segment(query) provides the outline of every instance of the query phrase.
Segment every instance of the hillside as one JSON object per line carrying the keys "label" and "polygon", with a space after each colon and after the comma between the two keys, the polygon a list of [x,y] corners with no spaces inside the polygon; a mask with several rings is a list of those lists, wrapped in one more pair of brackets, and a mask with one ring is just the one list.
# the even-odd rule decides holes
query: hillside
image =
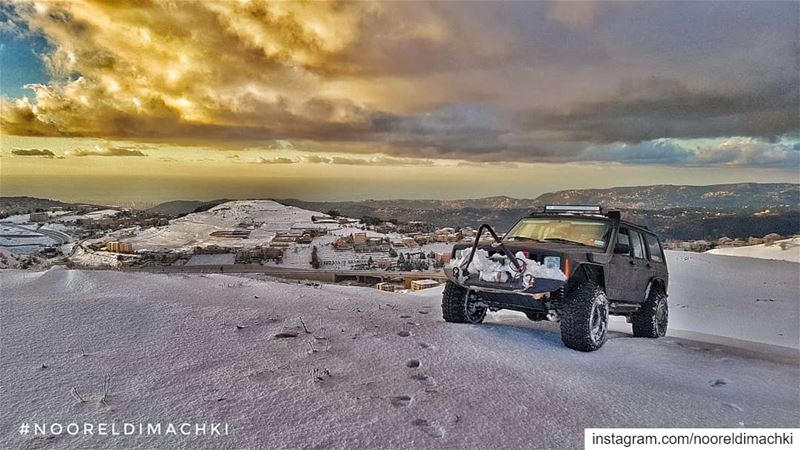
{"label": "hillside", "polygon": [[147,209],[146,211],[152,214],[157,214],[170,217],[179,217],[194,212],[200,212],[211,208],[222,203],[230,201],[226,199],[219,199],[217,200],[207,201],[179,200],[171,201],[162,203]]}
{"label": "hillside", "polygon": [[[586,354],[563,348],[556,323],[532,322],[519,313],[491,313],[482,326],[443,323],[438,297],[386,293],[367,288],[266,281],[219,275],[173,275],[53,269],[45,272],[0,271],[4,294],[0,300],[3,317],[0,383],[4,388],[4,408],[0,409],[0,448],[39,448],[44,438],[18,434],[20,422],[64,417],[76,422],[207,421],[229,423],[231,435],[219,437],[114,436],[61,436],[45,441],[58,447],[156,448],[172,442],[184,448],[257,448],[581,448],[585,427],[794,427],[800,420],[797,353],[788,358],[672,337],[655,340],[630,338],[630,324],[614,321],[609,341],[598,353]],[[762,267],[727,265],[744,259],[692,254],[686,261],[669,260],[676,272],[670,287],[671,318],[680,329],[732,336],[741,343],[786,342],[797,348],[796,264],[772,262]],[[771,277],[765,291],[761,279],[742,275],[742,270]],[[486,432],[486,423],[503,423],[504,433]],[[110,376],[109,395],[102,403],[104,376]],[[721,277],[702,276],[712,268]],[[69,393],[74,389],[85,402]]]}
{"label": "hillside", "polygon": [[26,214],[33,211],[59,207],[67,209],[73,208],[75,205],[55,200],[31,197],[23,196],[18,196],[14,197],[0,197],[0,217],[4,217],[21,214]]}
{"label": "hillside", "polygon": [[764,259],[773,260],[788,261],[800,263],[800,237],[790,238],[769,243],[742,247],[725,247],[713,249],[706,252],[712,254]]}
{"label": "hillside", "polygon": [[656,210],[676,208],[743,209],[759,210],[772,207],[797,207],[800,203],[800,185],[785,183],[740,183],[702,186],[674,185],[661,185],[626,187],[618,187],[607,189],[589,189],[567,190],[541,195],[535,200],[539,204],[599,204],[609,208]]}
{"label": "hillside", "polygon": [[769,184],[741,183],[704,186],[676,186],[666,185],[559,191],[542,195],[532,200],[499,197],[465,200],[370,200],[356,202],[310,202],[292,199],[278,201],[284,204],[320,211],[334,210],[351,217],[367,216],[404,221],[423,221],[438,226],[476,226],[488,222],[501,231],[506,231],[521,217],[548,204],[600,204],[607,208],[621,208],[626,219],[647,225],[666,238],[686,240],[701,239],[715,239],[724,235],[746,239],[750,236],[761,236],[774,232],[784,235],[800,233],[800,185],[784,183]]}

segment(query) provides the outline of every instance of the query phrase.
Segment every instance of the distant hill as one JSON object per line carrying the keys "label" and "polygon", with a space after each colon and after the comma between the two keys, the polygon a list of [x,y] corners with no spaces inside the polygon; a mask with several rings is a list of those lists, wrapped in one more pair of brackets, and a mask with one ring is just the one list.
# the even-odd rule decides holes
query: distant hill
{"label": "distant hill", "polygon": [[629,187],[620,187],[605,189],[585,189],[560,191],[539,196],[535,201],[538,205],[549,204],[599,204],[609,208],[617,208],[655,210],[670,208],[689,208],[693,207],[726,209],[730,208],[755,209],[762,209],[766,207],[789,206],[797,207],[800,202],[800,185],[785,183],[739,183],[704,186],[672,185],[660,185]]}
{"label": "distant hill", "polygon": [[17,196],[15,197],[0,197],[0,216],[7,216],[21,214],[25,214],[39,210],[43,210],[51,208],[59,207],[67,209],[74,207],[73,204],[47,199],[23,196]]}
{"label": "distant hill", "polygon": [[226,199],[216,199],[218,200],[206,201],[178,200],[162,203],[147,209],[146,211],[153,214],[157,214],[172,217],[177,217],[196,212],[202,212],[222,203],[230,201]]}
{"label": "distant hill", "polygon": [[[476,226],[488,222],[501,231],[506,231],[521,217],[548,204],[598,204],[608,208],[620,208],[627,219],[648,225],[668,238],[681,239],[717,238],[722,235],[734,237],[762,236],[767,233],[792,234],[800,232],[800,220],[797,212],[800,208],[800,185],[787,183],[739,183],[704,186],[664,185],[594,189],[565,190],[541,195],[535,199],[518,199],[503,196],[464,200],[373,200],[341,202],[312,202],[290,199],[277,201],[288,205],[319,211],[335,210],[346,216],[359,218],[365,216],[404,221],[419,220],[438,226]],[[768,215],[753,215],[767,209],[772,210]]]}

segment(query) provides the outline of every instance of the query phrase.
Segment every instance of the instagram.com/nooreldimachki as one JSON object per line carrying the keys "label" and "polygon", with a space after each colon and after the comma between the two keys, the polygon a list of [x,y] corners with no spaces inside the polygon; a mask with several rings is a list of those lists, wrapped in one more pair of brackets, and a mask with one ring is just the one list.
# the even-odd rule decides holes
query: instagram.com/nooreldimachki
{"label": "instagram.com/nooreldimachki", "polygon": [[46,436],[60,436],[64,435],[75,436],[228,436],[231,431],[229,424],[220,422],[167,422],[163,423],[157,422],[75,422],[61,423],[57,422],[43,423],[21,423],[17,431],[21,435]]}

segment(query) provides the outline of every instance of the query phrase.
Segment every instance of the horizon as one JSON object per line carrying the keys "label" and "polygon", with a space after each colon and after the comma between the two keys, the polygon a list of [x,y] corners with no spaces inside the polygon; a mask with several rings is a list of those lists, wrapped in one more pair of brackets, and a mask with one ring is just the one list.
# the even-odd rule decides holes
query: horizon
{"label": "horizon", "polygon": [[4,195],[60,196],[72,200],[111,202],[157,202],[175,198],[268,197],[334,201],[374,199],[473,198],[500,195],[526,199],[554,190],[652,184],[708,184],[746,182],[797,182],[800,175],[800,55],[795,51],[800,28],[800,4],[793,2],[547,2],[495,4],[343,3],[243,2],[127,5],[22,0],[0,8],[0,191]]}
{"label": "horizon", "polygon": [[139,203],[149,205],[150,207],[172,202],[212,202],[222,200],[229,201],[268,200],[277,202],[286,201],[296,201],[312,203],[353,203],[395,201],[401,202],[450,201],[456,201],[483,200],[497,198],[505,198],[513,200],[535,200],[544,195],[553,194],[565,191],[606,190],[664,187],[696,187],[701,188],[733,186],[748,184],[767,185],[789,185],[800,187],[800,182],[740,182],[736,183],[694,184],[650,184],[626,186],[613,186],[605,188],[584,188],[566,189],[544,192],[535,196],[527,197],[518,197],[503,195],[492,195],[480,197],[448,198],[444,199],[426,198],[373,198],[330,200],[317,200],[293,197],[271,197],[267,196],[245,197],[220,197],[203,199],[193,198],[174,198],[167,200],[155,202],[143,200],[136,200],[117,203],[109,203],[83,199],[73,200],[54,197],[42,197],[31,195],[7,195],[0,193],[0,198],[29,198],[56,201],[64,203],[81,204],[92,204],[100,206],[119,206],[126,207]]}

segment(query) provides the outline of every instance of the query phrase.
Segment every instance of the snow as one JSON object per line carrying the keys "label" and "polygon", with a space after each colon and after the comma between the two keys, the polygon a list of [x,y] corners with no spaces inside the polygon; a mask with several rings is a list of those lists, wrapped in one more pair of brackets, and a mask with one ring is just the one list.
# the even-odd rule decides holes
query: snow
{"label": "snow", "polygon": [[[511,265],[507,257],[490,257],[488,251],[480,249],[476,251],[472,260],[467,268],[471,273],[478,272],[480,280],[491,282],[499,282],[504,283],[509,281],[514,275],[510,269]],[[520,274],[526,286],[532,285],[536,279],[541,278],[562,281],[566,280],[565,274],[557,268],[546,267],[534,260],[527,259],[522,252],[516,252],[515,257],[524,263],[524,272]],[[451,267],[460,267],[468,260],[471,250],[465,249],[459,252],[459,257],[449,263]]]}
{"label": "snow", "polygon": [[[121,239],[122,241],[132,243],[136,250],[158,250],[169,249],[190,251],[196,246],[218,245],[231,246],[243,246],[254,247],[258,245],[267,245],[277,232],[289,231],[296,222],[311,222],[311,215],[322,215],[320,213],[283,205],[269,200],[243,200],[223,203],[203,212],[189,214],[183,217],[172,220],[168,226],[150,228],[137,231],[134,236]],[[238,229],[240,224],[252,224],[254,227],[248,240],[211,236],[211,232]],[[127,234],[132,230],[124,230]]]}
{"label": "snow", "polygon": [[800,264],[789,262],[698,253],[666,251],[670,279],[669,286],[670,326],[673,335],[683,331],[764,344],[800,349]]}
{"label": "snow", "polygon": [[[310,269],[312,248],[316,246],[322,269],[351,269],[354,265],[367,263],[370,258],[388,258],[388,253],[372,253],[333,249],[333,244],[339,237],[348,236],[353,233],[365,233],[367,237],[378,237],[396,239],[403,237],[397,233],[383,234],[370,230],[363,230],[356,224],[314,223],[311,216],[322,216],[322,213],[284,205],[270,200],[241,200],[223,203],[203,212],[193,213],[171,221],[167,226],[147,228],[130,228],[112,232],[98,241],[116,240],[131,243],[135,251],[158,250],[182,251],[191,253],[195,247],[214,245],[239,248],[253,248],[257,246],[269,246],[271,240],[278,232],[297,232],[310,228],[325,228],[327,234],[317,236],[311,244],[293,244],[284,250],[284,256],[280,264],[273,261],[265,261],[264,266]],[[433,243],[418,247],[397,249],[401,253],[432,252],[449,252],[453,244]],[[250,232],[248,239],[234,239],[211,235],[212,232],[247,228]],[[75,262],[84,266],[90,266],[98,260],[90,260],[82,254],[72,258]]]}
{"label": "snow", "polygon": [[[366,288],[268,281],[219,275],[154,274],[54,269],[44,272],[0,271],[0,312],[3,319],[0,382],[4,390],[0,421],[0,447],[33,447],[45,440],[17,434],[19,423],[32,421],[131,422],[196,420],[230,423],[229,437],[106,437],[62,436],[46,442],[59,447],[94,448],[309,448],[581,448],[585,427],[797,427],[800,422],[800,369],[796,355],[785,361],[751,358],[724,347],[669,337],[657,340],[630,338],[630,332],[611,332],[609,342],[595,354],[570,351],[561,345],[557,323],[532,322],[517,314],[491,314],[482,326],[443,323],[437,295],[397,295]],[[741,306],[748,315],[756,309],[745,289],[725,298],[726,308],[698,312],[705,316]],[[784,308],[777,297],[759,317],[798,321],[797,308]],[[110,393],[105,405],[100,402],[104,375],[111,375]],[[746,271],[738,273],[737,285],[762,283]],[[752,328],[774,327],[774,321],[752,320]],[[727,286],[703,284],[710,292],[726,293]],[[69,393],[75,386],[87,402],[79,404]],[[707,260],[685,260],[686,269]],[[703,255],[711,261],[740,259]],[[786,281],[797,287],[796,275]],[[674,291],[670,301],[680,303]],[[280,332],[296,337],[278,338]]]}
{"label": "snow", "polygon": [[779,240],[772,243],[738,247],[721,247],[710,250],[706,253],[721,255],[735,256],[764,259],[790,261],[800,264],[800,237],[794,237],[789,239]]}
{"label": "snow", "polygon": [[206,265],[222,265],[233,264],[235,255],[229,253],[227,254],[200,254],[194,255],[186,262],[185,266]]}

